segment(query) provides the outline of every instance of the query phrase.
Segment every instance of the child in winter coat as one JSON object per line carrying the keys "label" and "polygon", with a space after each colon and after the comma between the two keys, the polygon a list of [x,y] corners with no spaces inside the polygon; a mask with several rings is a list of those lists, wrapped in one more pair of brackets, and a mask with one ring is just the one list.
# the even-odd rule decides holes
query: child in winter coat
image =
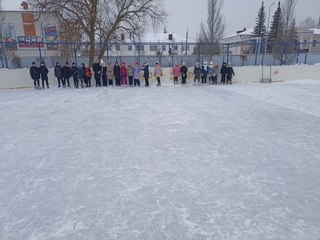
{"label": "child in winter coat", "polygon": [[55,67],[54,68],[54,74],[58,81],[58,85],[59,89],[61,87],[62,75],[62,66],[58,63],[60,62],[57,62]]}
{"label": "child in winter coat", "polygon": [[78,69],[75,63],[72,63],[71,72],[71,74],[73,78],[74,83],[74,87],[77,88],[79,87],[78,73]]}
{"label": "child in winter coat", "polygon": [[39,69],[42,82],[42,87],[44,90],[45,86],[45,82],[48,89],[49,88],[48,75],[49,71],[47,67],[44,63],[45,62],[41,62],[40,67]]}
{"label": "child in winter coat", "polygon": [[108,60],[107,64],[106,69],[107,67],[106,73],[107,71],[107,77],[109,86],[113,86],[113,68],[110,60],[109,62]]}
{"label": "child in winter coat", "polygon": [[94,78],[96,82],[96,87],[101,87],[101,65],[99,59],[96,59],[96,61],[93,65],[92,69],[94,73]]}
{"label": "child in winter coat", "polygon": [[136,62],[136,65],[134,69],[134,86],[140,86],[140,79],[141,73],[141,69],[138,62],[137,64]]}
{"label": "child in winter coat", "polygon": [[222,66],[220,71],[221,77],[221,83],[224,84],[225,84],[226,80],[226,76],[228,72],[228,71],[225,61]]}
{"label": "child in winter coat", "polygon": [[127,85],[127,70],[124,62],[123,62],[120,68],[121,84],[122,85]]}
{"label": "child in winter coat", "polygon": [[199,84],[201,73],[200,63],[198,62],[196,62],[196,64],[194,68],[194,84],[196,83],[196,79],[197,80]]}
{"label": "child in winter coat", "polygon": [[35,89],[41,89],[40,86],[40,80],[39,82],[40,76],[40,72],[38,67],[37,67],[35,62],[32,62],[32,66],[30,68],[30,75],[31,77],[34,81],[34,85]]}
{"label": "child in winter coat", "polygon": [[210,83],[214,84],[213,79],[214,73],[215,71],[214,64],[211,60],[208,67],[208,68],[209,83]]}
{"label": "child in winter coat", "polygon": [[62,79],[63,87],[66,87],[66,83],[67,83],[67,86],[70,87],[71,87],[70,84],[69,79],[71,75],[71,70],[67,61],[66,64],[63,66],[62,71]]}
{"label": "child in winter coat", "polygon": [[102,83],[104,87],[107,87],[108,86],[107,71],[107,67],[105,63],[102,63]]}
{"label": "child in winter coat", "polygon": [[162,69],[157,61],[155,67],[154,71],[154,75],[157,79],[158,84],[157,85],[157,86],[161,86],[161,82],[160,79],[163,73]]}
{"label": "child in winter coat", "polygon": [[174,78],[174,85],[177,84],[178,84],[178,80],[180,76],[180,68],[178,63],[175,63],[175,65],[172,69],[172,74]]}
{"label": "child in winter coat", "polygon": [[182,81],[181,83],[184,84],[186,84],[186,82],[188,70],[184,62],[183,61],[182,66],[180,69]]}
{"label": "child in winter coat", "polygon": [[129,85],[131,86],[133,85],[133,81],[135,69],[132,65],[133,64],[129,64],[127,70],[127,75],[129,79]]}
{"label": "child in winter coat", "polygon": [[85,66],[84,73],[85,71],[86,83],[87,81],[86,87],[91,87],[91,82],[92,74],[91,70],[89,66]]}
{"label": "child in winter coat", "polygon": [[145,87],[149,87],[149,63],[146,62],[144,65],[143,72],[144,70],[145,85]]}
{"label": "child in winter coat", "polygon": [[121,75],[120,74],[120,67],[118,63],[119,62],[115,62],[114,68],[113,69],[113,73],[115,77],[116,85],[116,86],[120,86]]}
{"label": "child in winter coat", "polygon": [[231,64],[228,64],[227,69],[227,84],[232,84],[232,76],[236,75],[235,74]]}
{"label": "child in winter coat", "polygon": [[213,83],[213,84],[217,85],[218,83],[218,78],[219,68],[219,64],[217,64],[219,63],[215,64],[214,68]]}
{"label": "child in winter coat", "polygon": [[80,80],[81,86],[83,89],[84,87],[84,71],[83,67],[79,66],[77,69],[77,75],[78,83]]}
{"label": "child in winter coat", "polygon": [[206,84],[208,71],[208,67],[207,62],[204,62],[204,66],[203,64],[201,71],[202,77],[201,83],[203,84]]}

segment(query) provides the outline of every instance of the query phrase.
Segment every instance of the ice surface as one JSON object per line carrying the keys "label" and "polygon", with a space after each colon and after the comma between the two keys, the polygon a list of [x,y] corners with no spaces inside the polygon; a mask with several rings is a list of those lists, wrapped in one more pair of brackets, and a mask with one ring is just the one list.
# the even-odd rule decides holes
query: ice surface
{"label": "ice surface", "polygon": [[191,86],[138,88],[78,89],[22,90],[0,91],[0,239],[17,240],[160,239],[218,239],[237,239],[318,240],[320,235],[320,84],[309,81],[277,84],[249,84],[199,87]]}

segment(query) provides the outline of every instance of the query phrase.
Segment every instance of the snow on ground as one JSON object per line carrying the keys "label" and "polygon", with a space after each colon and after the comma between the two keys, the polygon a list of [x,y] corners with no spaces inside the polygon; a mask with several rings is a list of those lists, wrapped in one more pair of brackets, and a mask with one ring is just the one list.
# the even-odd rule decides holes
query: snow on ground
{"label": "snow on ground", "polygon": [[320,83],[305,80],[303,84],[296,82],[277,84],[243,84],[228,86],[184,86],[172,87],[87,89],[13,90],[0,91],[0,239],[17,240],[158,239],[231,239],[317,240],[320,235],[320,107]]}

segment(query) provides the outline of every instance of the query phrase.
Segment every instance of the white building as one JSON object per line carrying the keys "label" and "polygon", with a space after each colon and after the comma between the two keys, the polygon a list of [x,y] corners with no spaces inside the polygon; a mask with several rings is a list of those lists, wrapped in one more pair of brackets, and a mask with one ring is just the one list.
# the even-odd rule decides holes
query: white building
{"label": "white building", "polygon": [[187,39],[177,34],[171,33],[147,33],[143,35],[140,41],[135,42],[129,41],[123,40],[125,41],[114,42],[110,44],[108,50],[104,55],[115,56],[138,56],[140,53],[140,56],[160,56],[179,55],[190,55],[194,54],[194,48],[197,47],[195,40],[191,39]]}
{"label": "white building", "polygon": [[[254,37],[253,30],[253,28],[249,29],[244,28],[243,30],[236,32],[238,33],[223,38],[223,43],[227,45],[228,44],[230,44],[229,50],[229,54],[236,55],[248,54],[250,51],[252,46],[251,43],[252,41],[256,41]],[[227,49],[225,49],[226,53]]]}

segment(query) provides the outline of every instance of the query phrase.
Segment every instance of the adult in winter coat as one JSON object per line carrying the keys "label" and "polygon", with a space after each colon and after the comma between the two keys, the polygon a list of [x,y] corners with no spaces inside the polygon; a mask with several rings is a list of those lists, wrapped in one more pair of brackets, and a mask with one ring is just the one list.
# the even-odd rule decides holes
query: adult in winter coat
{"label": "adult in winter coat", "polygon": [[131,86],[133,85],[133,81],[135,69],[132,65],[133,64],[129,64],[127,68],[127,75],[129,79],[129,85]]}
{"label": "adult in winter coat", "polygon": [[183,61],[181,68],[180,69],[182,81],[181,83],[184,84],[186,84],[186,81],[187,77],[188,69]]}
{"label": "adult in winter coat", "polygon": [[67,86],[70,87],[71,87],[70,84],[69,79],[71,76],[71,70],[69,65],[67,61],[66,64],[63,66],[62,71],[62,79],[63,87],[66,87],[66,83],[67,83]]}
{"label": "adult in winter coat", "polygon": [[96,87],[101,87],[101,65],[99,61],[99,59],[97,59],[95,63],[93,65],[92,69],[94,73],[94,78],[96,82]]}
{"label": "adult in winter coat", "polygon": [[112,61],[108,61],[106,66],[107,70],[106,69],[107,75],[107,77],[109,86],[112,86],[113,84],[113,68],[111,62]]}
{"label": "adult in winter coat", "polygon": [[81,83],[81,87],[84,88],[84,70],[82,66],[79,66],[77,69],[77,76],[78,82],[79,82]]}
{"label": "adult in winter coat", "polygon": [[201,82],[202,84],[206,84],[207,80],[208,70],[208,66],[207,62],[204,62],[204,66],[203,64],[201,71],[202,77]]}
{"label": "adult in winter coat", "polygon": [[174,85],[177,84],[178,84],[178,80],[180,76],[180,67],[178,63],[175,63],[175,65],[172,69],[172,74],[174,78]]}
{"label": "adult in winter coat", "polygon": [[226,80],[226,76],[228,72],[228,71],[225,61],[222,66],[220,71],[221,77],[221,83],[224,84],[225,84]]}
{"label": "adult in winter coat", "polygon": [[78,69],[75,63],[72,63],[71,72],[71,74],[73,78],[74,83],[74,87],[77,88],[79,87],[78,73]]}
{"label": "adult in winter coat", "polygon": [[105,63],[102,63],[102,83],[104,87],[107,87],[108,86],[107,71],[107,67]]}
{"label": "adult in winter coat", "polygon": [[196,83],[196,79],[197,80],[199,84],[200,80],[201,72],[200,63],[198,62],[196,62],[196,64],[194,68],[194,73],[193,71],[194,75],[194,84]]}
{"label": "adult in winter coat", "polygon": [[118,63],[119,62],[115,62],[115,64],[113,70],[113,74],[115,77],[116,86],[120,86],[121,75],[120,74],[120,67]]}
{"label": "adult in winter coat", "polygon": [[140,79],[141,73],[141,69],[138,62],[137,64],[136,62],[136,65],[134,69],[134,86],[140,86]]}
{"label": "adult in winter coat", "polygon": [[120,68],[121,84],[122,85],[127,85],[127,70],[124,62],[123,62]]}
{"label": "adult in winter coat", "polygon": [[35,89],[41,89],[40,86],[40,80],[39,82],[40,76],[40,72],[38,67],[37,67],[35,62],[32,62],[32,66],[30,68],[30,75],[31,77],[34,81],[34,85]]}
{"label": "adult in winter coat", "polygon": [[157,61],[155,67],[154,72],[154,76],[156,77],[158,84],[157,82],[157,86],[161,86],[161,81],[160,79],[163,73],[162,69]]}
{"label": "adult in winter coat", "polygon": [[42,82],[42,87],[44,90],[45,86],[45,82],[48,89],[49,88],[48,75],[49,71],[47,67],[44,63],[45,62],[41,62],[39,69]]}
{"label": "adult in winter coat", "polygon": [[235,74],[233,68],[231,64],[230,63],[227,67],[227,77],[226,75],[227,80],[227,84],[232,84],[232,78]]}
{"label": "adult in winter coat", "polygon": [[59,89],[61,87],[62,75],[62,66],[58,63],[60,62],[57,62],[54,68],[54,74],[58,81],[58,85]]}
{"label": "adult in winter coat", "polygon": [[208,67],[208,68],[209,83],[210,83],[214,84],[213,80],[215,72],[215,67],[213,62],[211,60]]}
{"label": "adult in winter coat", "polygon": [[149,63],[146,62],[144,65],[143,72],[144,70],[145,85],[145,87],[149,87],[149,74],[150,76],[149,67]]}

